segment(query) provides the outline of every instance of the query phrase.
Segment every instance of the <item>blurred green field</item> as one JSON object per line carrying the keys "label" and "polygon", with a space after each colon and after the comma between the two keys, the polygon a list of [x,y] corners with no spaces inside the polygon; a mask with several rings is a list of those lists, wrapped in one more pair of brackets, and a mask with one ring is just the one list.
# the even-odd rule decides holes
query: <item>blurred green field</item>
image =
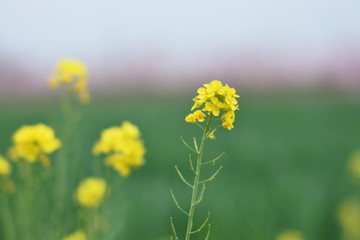
{"label": "blurred green field", "polygon": [[[248,94],[241,92],[240,111],[238,111],[234,129],[230,131],[221,128],[216,134],[217,139],[208,143],[205,156],[209,159],[224,151],[226,156],[218,162],[224,167],[217,180],[209,184],[203,202],[197,210],[196,214],[198,222],[211,210],[212,240],[271,240],[283,229],[297,229],[303,233],[306,240],[319,240],[340,239],[341,230],[338,225],[336,215],[337,206],[342,200],[356,192],[356,188],[346,171],[347,160],[351,152],[360,146],[360,98],[352,95],[328,93]],[[132,240],[162,240],[169,239],[170,233],[169,216],[173,216],[179,232],[183,232],[186,225],[186,218],[175,208],[168,189],[173,188],[180,202],[187,206],[190,196],[190,191],[178,178],[174,169],[175,163],[190,176],[187,157],[189,151],[182,145],[179,136],[189,139],[201,133],[196,126],[183,121],[192,104],[191,95],[175,96],[142,97],[129,95],[120,97],[95,98],[86,108],[72,145],[82,163],[81,167],[71,171],[78,171],[79,179],[69,180],[69,189],[74,188],[81,177],[96,175],[98,170],[88,166],[89,161],[101,161],[90,154],[92,146],[99,136],[101,130],[113,125],[118,125],[124,120],[128,120],[139,126],[147,149],[145,166],[133,172],[127,179],[112,185],[110,208],[102,210],[103,216],[119,233],[113,232],[117,239]],[[19,101],[2,100],[0,104],[0,153],[5,153],[10,144],[11,135],[21,125],[41,122],[57,127],[59,123],[56,102],[43,100]],[[120,222],[114,221],[114,214],[122,214],[125,218]],[[74,208],[69,206],[69,217]],[[193,240],[204,238],[200,235]],[[211,173],[204,171],[204,176]]]}

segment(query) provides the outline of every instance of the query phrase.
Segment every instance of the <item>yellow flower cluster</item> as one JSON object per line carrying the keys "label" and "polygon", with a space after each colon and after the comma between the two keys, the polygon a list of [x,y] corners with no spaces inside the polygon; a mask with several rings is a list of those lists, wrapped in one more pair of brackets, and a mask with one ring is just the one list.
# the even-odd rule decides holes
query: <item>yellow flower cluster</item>
{"label": "yellow flower cluster", "polygon": [[63,238],[62,240],[85,240],[87,239],[86,236],[85,232],[81,230],[79,230]]}
{"label": "yellow flower cluster", "polygon": [[297,231],[293,230],[289,230],[285,231],[279,235],[276,239],[277,240],[302,240],[304,239],[301,233]]}
{"label": "yellow flower cluster", "polygon": [[344,239],[360,239],[360,204],[358,201],[351,199],[347,199],[349,200],[346,200],[340,205],[338,213],[338,218],[342,228]]}
{"label": "yellow flower cluster", "polygon": [[10,175],[11,171],[11,166],[7,160],[6,162],[6,159],[4,157],[0,156],[0,176],[5,176],[5,177],[9,175]]}
{"label": "yellow flower cluster", "polygon": [[34,162],[39,160],[47,166],[49,159],[48,161],[47,155],[51,153],[60,148],[61,144],[60,140],[55,137],[55,133],[53,129],[46,125],[42,124],[33,125],[23,126],[15,132],[12,138],[13,146],[10,152],[15,161],[19,158],[27,160],[29,162]]}
{"label": "yellow flower cluster", "polygon": [[10,181],[9,175],[11,174],[12,170],[12,168],[10,164],[4,157],[0,156],[0,181],[2,177],[6,180],[3,183],[2,188],[6,193],[10,194],[15,192],[15,185],[13,181],[11,179]]}
{"label": "yellow flower cluster", "polygon": [[49,83],[50,87],[54,89],[58,88],[61,85],[67,85],[69,89],[77,94],[81,102],[86,103],[90,101],[90,96],[88,90],[88,72],[87,68],[81,61],[70,59],[64,59],[59,61],[58,65],[56,67],[55,72],[51,78],[50,77]]}
{"label": "yellow flower cluster", "polygon": [[198,110],[193,113],[188,115],[185,119],[187,122],[196,123],[198,120],[198,122],[202,122],[204,121],[206,116],[201,110]]}
{"label": "yellow flower cluster", "polygon": [[101,203],[105,195],[107,186],[106,187],[106,183],[103,179],[97,178],[87,178],[81,182],[77,190],[76,195],[77,200],[81,206],[89,208],[94,208],[98,207]]}
{"label": "yellow flower cluster", "polygon": [[349,169],[353,176],[358,179],[360,180],[360,150],[357,150],[352,153],[352,154],[349,161]]}
{"label": "yellow flower cluster", "polygon": [[192,100],[195,102],[191,110],[191,111],[197,108],[203,108],[188,115],[185,119],[186,122],[194,123],[199,122],[203,122],[206,115],[202,112],[206,112],[214,116],[219,116],[220,112],[225,111],[221,117],[223,127],[230,130],[234,127],[233,124],[235,120],[235,111],[239,109],[237,100],[235,99],[239,97],[234,88],[230,88],[227,84],[223,85],[219,80],[215,80],[208,84],[206,84],[197,90],[198,95]]}
{"label": "yellow flower cluster", "polygon": [[104,154],[108,154],[105,160],[105,164],[112,167],[116,170],[123,176],[129,176],[132,167],[138,167],[143,165],[145,161],[144,159],[145,149],[143,142],[140,138],[140,131],[136,126],[129,122],[125,120],[120,127],[111,127],[104,130],[101,134],[100,140],[94,145],[93,150],[94,155]]}

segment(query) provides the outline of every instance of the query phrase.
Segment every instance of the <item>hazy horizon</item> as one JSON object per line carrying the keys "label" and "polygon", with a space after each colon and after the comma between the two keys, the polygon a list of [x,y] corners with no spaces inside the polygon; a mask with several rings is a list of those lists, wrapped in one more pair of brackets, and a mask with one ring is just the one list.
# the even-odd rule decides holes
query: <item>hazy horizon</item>
{"label": "hazy horizon", "polygon": [[10,85],[21,85],[21,80],[40,85],[51,72],[58,59],[65,57],[79,58],[88,64],[95,85],[113,78],[126,82],[130,77],[132,81],[146,82],[140,78],[158,79],[161,83],[182,85],[197,79],[200,83],[204,79],[210,80],[220,78],[230,82],[236,79],[247,84],[257,79],[263,84],[273,85],[273,81],[305,84],[322,82],[329,76],[328,82],[336,80],[339,84],[352,85],[357,83],[360,76],[360,72],[357,67],[360,63],[360,23],[358,13],[360,1],[330,1],[320,0],[288,1],[284,0],[264,1],[243,0],[239,1],[144,1],[102,1],[90,0],[72,1],[68,0],[58,1],[32,0],[28,1],[4,0],[0,9],[0,72],[3,89]]}

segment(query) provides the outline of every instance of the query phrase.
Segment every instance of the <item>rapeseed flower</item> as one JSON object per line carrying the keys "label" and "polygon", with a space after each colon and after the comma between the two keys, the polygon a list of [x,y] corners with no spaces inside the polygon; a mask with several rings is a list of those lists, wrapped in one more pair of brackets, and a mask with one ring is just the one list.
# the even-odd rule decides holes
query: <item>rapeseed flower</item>
{"label": "rapeseed flower", "polygon": [[105,164],[114,168],[120,175],[124,176],[128,176],[131,172],[131,168],[136,167],[142,166],[146,160],[144,160],[145,148],[143,142],[140,137],[140,132],[138,127],[127,121],[124,121],[121,126],[117,127],[111,127],[102,131],[101,136],[98,142],[97,141],[93,148],[93,153],[96,155],[102,154],[106,154],[105,160]]}
{"label": "rapeseed flower", "polygon": [[348,199],[341,203],[341,204],[338,211],[338,217],[342,230],[344,239],[360,239],[360,203],[357,201],[353,199]]}
{"label": "rapeseed flower", "polygon": [[188,115],[185,119],[187,122],[196,123],[198,120],[198,122],[202,122],[204,121],[206,116],[201,110],[198,110],[193,113]]}
{"label": "rapeseed flower", "polygon": [[81,230],[79,230],[63,238],[62,240],[86,240],[87,238],[85,232]]}
{"label": "rapeseed flower", "polygon": [[230,88],[227,84],[223,85],[220,81],[215,80],[207,84],[197,90],[198,95],[193,99],[194,103],[191,109],[191,111],[198,108],[201,108],[201,110],[197,110],[193,113],[186,116],[185,121],[190,123],[203,122],[206,116],[203,112],[207,112],[210,115],[215,116],[219,116],[223,112],[222,117],[221,115],[222,126],[227,129],[230,130],[234,127],[233,124],[235,120],[235,111],[239,109],[237,100],[236,98],[241,97],[236,94],[236,90],[234,88]]}
{"label": "rapeseed flower", "polygon": [[12,157],[16,160],[20,158],[25,160],[29,162],[41,161],[45,165],[49,165],[45,162],[49,162],[47,155],[53,152],[61,147],[61,141],[55,137],[55,133],[53,129],[47,125],[41,124],[34,125],[29,125],[23,126],[16,131],[12,137],[13,145],[10,150]]}
{"label": "rapeseed flower", "polygon": [[350,171],[354,177],[360,180],[360,149],[355,151],[351,154],[351,155],[348,166]]}
{"label": "rapeseed flower", "polygon": [[105,195],[107,186],[105,181],[103,179],[97,178],[88,178],[84,180],[79,184],[76,194],[76,198],[79,204],[84,207],[89,208],[94,208],[98,207],[101,203]]}
{"label": "rapeseed flower", "polygon": [[277,236],[276,240],[302,240],[304,239],[301,233],[297,231],[293,230],[288,230],[283,232]]}
{"label": "rapeseed flower", "polygon": [[4,157],[0,156],[0,176],[2,176],[6,177],[10,175],[11,171],[11,166],[9,162],[7,161],[6,160]]}
{"label": "rapeseed flower", "polygon": [[61,59],[57,65],[54,73],[51,77],[49,81],[49,86],[54,89],[55,89],[63,85],[67,86],[68,90],[77,94],[81,102],[86,103],[90,101],[90,96],[88,90],[88,72],[87,68],[84,63],[80,61],[72,59]]}
{"label": "rapeseed flower", "polygon": [[0,178],[3,177],[5,181],[3,183],[2,188],[5,192],[10,194],[15,192],[15,185],[13,181],[9,178],[10,173],[11,175],[12,168],[10,164],[4,157],[0,156]]}

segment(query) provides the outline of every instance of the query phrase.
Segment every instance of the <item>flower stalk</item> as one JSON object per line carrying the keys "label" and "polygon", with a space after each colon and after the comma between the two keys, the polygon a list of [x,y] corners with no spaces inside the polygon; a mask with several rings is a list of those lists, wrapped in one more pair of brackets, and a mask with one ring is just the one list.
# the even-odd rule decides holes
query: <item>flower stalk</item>
{"label": "flower stalk", "polygon": [[[206,183],[215,179],[216,175],[219,173],[223,166],[220,166],[212,175],[212,176],[204,180],[201,180],[201,170],[202,166],[210,164],[211,162],[213,166],[224,154],[224,152],[211,161],[203,162],[203,155],[207,138],[209,138],[209,134],[217,127],[212,127],[211,124],[214,120],[213,119],[213,115],[210,113],[207,119],[205,127],[200,128],[203,130],[202,137],[199,147],[195,138],[194,139],[194,147],[192,147],[182,138],[181,138],[185,146],[195,153],[197,157],[195,166],[190,153],[189,158],[189,162],[190,168],[194,175],[194,179],[192,184],[188,181],[185,178],[177,166],[175,165],[176,172],[178,173],[180,179],[188,186],[192,189],[191,199],[189,208],[188,212],[181,207],[172,190],[170,190],[172,198],[177,208],[183,213],[187,216],[187,225],[185,235],[185,240],[190,240],[192,235],[201,232],[208,225],[208,230],[206,235],[205,240],[209,239],[210,233],[210,224],[208,224],[210,217],[210,211],[206,218],[200,226],[196,229],[194,229],[194,218],[196,206],[201,202],[204,196],[206,188]],[[172,217],[171,217],[171,227],[173,234],[170,239],[179,240],[178,234],[176,232]]]}
{"label": "flower stalk", "polygon": [[[216,163],[225,153],[221,153],[219,156],[212,160],[203,162],[203,156],[207,137],[215,141],[215,136],[214,134],[217,129],[222,127],[228,130],[234,128],[233,124],[235,120],[235,111],[239,109],[236,98],[240,97],[236,93],[236,89],[230,88],[227,84],[223,85],[220,81],[215,80],[208,84],[204,84],[204,88],[200,88],[196,91],[200,94],[193,99],[194,104],[191,110],[195,112],[186,115],[185,122],[194,123],[203,131],[200,146],[195,139],[192,147],[182,138],[181,139],[184,145],[192,152],[196,155],[196,163],[194,166],[192,159],[192,155],[189,153],[189,158],[190,168],[194,175],[194,179],[192,183],[188,182],[177,166],[174,166],[181,180],[192,189],[190,204],[188,212],[181,207],[172,190],[171,193],[174,203],[179,210],[187,216],[187,225],[184,240],[190,240],[192,235],[200,232],[208,225],[208,229],[204,240],[209,240],[211,226],[209,223],[210,213],[209,211],[206,218],[198,228],[194,228],[194,218],[196,206],[202,201],[205,193],[207,183],[214,180],[223,167],[221,165],[209,178],[202,180],[200,177],[201,171],[201,167],[207,165],[215,165]],[[171,228],[173,233],[170,239],[179,240],[172,217],[170,218]],[[212,124],[212,122],[217,122],[222,121],[221,126],[217,123]],[[217,118],[220,114],[221,112],[222,114],[221,118]],[[204,126],[199,123],[205,122]],[[195,110],[195,109],[202,108],[201,110]]]}
{"label": "flower stalk", "polygon": [[[199,150],[197,153],[198,156],[195,171],[195,175],[192,194],[189,213],[186,232],[185,239],[186,240],[190,240],[191,234],[193,233],[192,231],[193,225],[193,221],[195,210],[196,205],[201,201],[203,195],[205,190],[203,190],[201,195],[200,196],[201,198],[198,198],[198,190],[200,182],[200,176],[202,163],[202,159],[206,141],[209,132],[212,115],[210,115],[206,124],[206,126],[203,132],[203,134]],[[205,189],[205,185],[203,185],[203,189]],[[208,219],[210,214],[209,214],[207,219]],[[199,201],[196,200],[199,199]]]}

